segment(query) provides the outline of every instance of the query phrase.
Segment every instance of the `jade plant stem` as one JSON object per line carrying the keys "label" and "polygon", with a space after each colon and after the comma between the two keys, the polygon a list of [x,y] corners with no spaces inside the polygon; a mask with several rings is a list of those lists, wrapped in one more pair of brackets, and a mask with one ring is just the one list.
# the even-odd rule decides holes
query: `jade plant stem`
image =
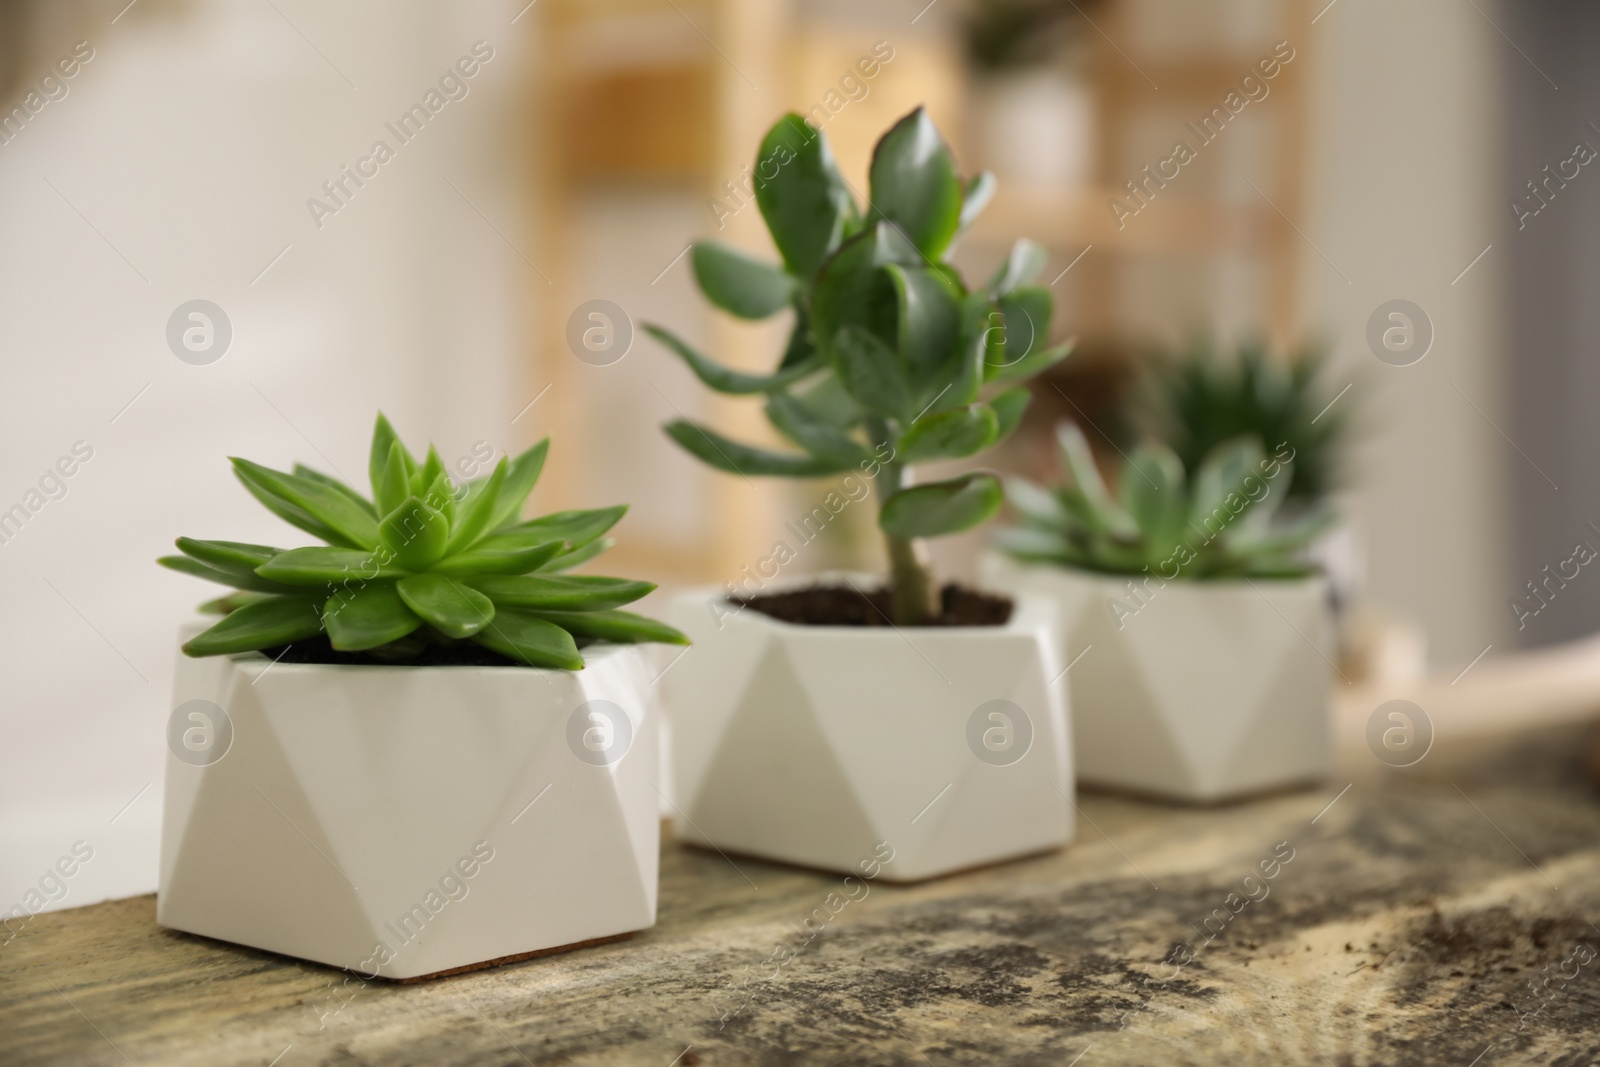
{"label": "jade plant stem", "polygon": [[[891,569],[891,587],[893,598],[893,621],[900,626],[923,626],[938,612],[937,594],[925,546],[917,539],[900,537],[884,532]],[[882,464],[874,480],[881,504],[905,486],[907,471],[901,463],[892,461]],[[894,439],[883,420],[872,419],[869,425],[871,435],[883,445],[889,445]]]}

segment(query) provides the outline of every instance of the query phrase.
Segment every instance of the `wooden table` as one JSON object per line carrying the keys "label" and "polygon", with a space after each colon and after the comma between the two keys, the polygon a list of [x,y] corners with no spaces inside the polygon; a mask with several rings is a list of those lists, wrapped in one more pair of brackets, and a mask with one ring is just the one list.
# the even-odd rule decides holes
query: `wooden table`
{"label": "wooden table", "polygon": [[[1600,799],[1584,770],[1591,728],[1567,725],[1441,743],[1414,769],[1389,770],[1363,748],[1348,751],[1326,788],[1201,811],[1085,793],[1077,843],[1060,853],[904,889],[878,884],[807,939],[796,928],[838,885],[838,878],[664,845],[659,925],[627,941],[417,985],[365,984],[338,971],[158,929],[150,896],[36,917],[0,955],[0,1064],[602,1064],[1083,1064],[1590,1064],[1600,1047]],[[767,961],[780,941],[799,954],[781,968]],[[1257,865],[1293,851],[1266,882]]]}

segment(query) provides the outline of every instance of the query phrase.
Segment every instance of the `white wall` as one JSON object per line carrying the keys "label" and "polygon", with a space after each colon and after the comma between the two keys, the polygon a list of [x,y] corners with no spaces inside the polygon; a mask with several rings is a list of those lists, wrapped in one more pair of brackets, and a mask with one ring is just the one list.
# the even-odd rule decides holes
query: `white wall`
{"label": "white wall", "polygon": [[[1338,362],[1355,386],[1341,402],[1357,409],[1358,437],[1352,511],[1368,547],[1368,596],[1425,626],[1434,664],[1463,666],[1492,642],[1501,651],[1508,636],[1508,477],[1532,473],[1494,426],[1510,431],[1502,381],[1509,372],[1502,331],[1505,258],[1502,241],[1456,283],[1451,282],[1502,232],[1505,191],[1499,188],[1499,62],[1507,44],[1474,6],[1449,0],[1338,0],[1312,28],[1317,62],[1308,234],[1348,282],[1308,245],[1303,256],[1309,303],[1338,340]],[[1407,298],[1426,310],[1436,330],[1432,350],[1420,363],[1402,369],[1379,363],[1364,341],[1367,318],[1380,303]]]}
{"label": "white wall", "polygon": [[[70,881],[65,906],[152,889],[169,691],[178,622],[215,588],[155,566],[177,534],[285,544],[305,540],[259,507],[231,476],[226,456],[241,455],[284,468],[297,460],[362,478],[372,413],[382,407],[412,441],[437,440],[448,461],[481,439],[510,450],[538,433],[538,412],[509,424],[533,393],[513,369],[526,348],[527,293],[543,284],[482,215],[525,249],[508,112],[522,88],[531,19],[510,25],[520,6],[501,3],[320,5],[300,0],[195,4],[180,22],[136,7],[118,22],[86,29],[95,57],[0,155],[0,510],[14,504],[75,441],[87,441],[94,456],[0,551],[0,738],[0,911],[8,909],[79,838],[96,854]],[[319,231],[305,205],[324,180],[365,153],[384,128],[480,39],[496,50],[461,100],[450,103]],[[177,304],[198,297],[217,302],[233,321],[233,345],[219,363],[191,367],[167,349],[165,323]]]}

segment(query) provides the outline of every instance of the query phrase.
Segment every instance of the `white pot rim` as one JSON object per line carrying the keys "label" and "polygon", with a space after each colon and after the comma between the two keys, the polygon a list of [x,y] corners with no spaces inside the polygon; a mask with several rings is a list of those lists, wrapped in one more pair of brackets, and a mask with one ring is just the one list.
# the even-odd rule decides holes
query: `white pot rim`
{"label": "white pot rim", "polygon": [[[1121,583],[1149,578],[1174,587],[1193,590],[1242,588],[1254,584],[1266,584],[1279,588],[1298,585],[1326,584],[1328,576],[1320,570],[1300,577],[1249,577],[1191,578],[1180,575],[1174,578],[1165,578],[1155,573],[1101,571],[1065,563],[1019,560],[998,549],[990,549],[985,552],[991,559],[1018,570],[1070,575],[1088,580]],[[1017,599],[1017,594],[1003,594]]]}

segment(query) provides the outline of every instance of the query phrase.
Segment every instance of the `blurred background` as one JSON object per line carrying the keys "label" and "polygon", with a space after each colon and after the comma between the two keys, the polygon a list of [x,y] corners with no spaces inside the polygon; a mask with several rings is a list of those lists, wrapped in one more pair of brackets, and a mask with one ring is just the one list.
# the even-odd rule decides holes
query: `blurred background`
{"label": "blurred background", "polygon": [[[1586,165],[1600,139],[1594,47],[1600,14],[1576,1],[1410,0],[497,0],[315,3],[298,0],[2,0],[0,16],[0,478],[0,908],[77,839],[96,850],[57,907],[152,889],[175,629],[210,589],[154,566],[177,534],[279,543],[293,540],[230,476],[229,454],[284,468],[297,460],[360,480],[374,412],[382,408],[412,443],[435,440],[447,461],[555,437],[538,509],[633,503],[604,569],[673,584],[736,581],[821,500],[826,486],[741,480],[708,471],[666,441],[659,425],[684,414],[753,441],[768,434],[755,403],[715,397],[639,330],[658,321],[727,362],[753,369],[775,366],[788,325],[731,322],[699,300],[684,254],[691,239],[713,236],[771,254],[746,183],[761,134],[788,108],[823,130],[858,191],[877,135],[912,106],[926,105],[966,171],[993,170],[1000,190],[957,256],[968,276],[987,276],[1017,235],[1047,244],[1058,339],[1077,336],[1079,351],[1039,386],[1028,424],[998,464],[1048,475],[1053,420],[1076,417],[1108,451],[1136,432],[1125,413],[1155,355],[1210,337],[1218,358],[1253,340],[1279,360],[1310,345],[1324,352],[1312,414],[1342,423],[1333,493],[1346,521],[1324,552],[1341,579],[1350,683],[1387,693],[1561,648],[1600,627],[1600,578],[1547,581],[1584,544],[1600,547],[1596,360],[1599,182]],[[881,563],[868,509],[856,509],[803,549],[786,574]],[[1373,342],[1399,299],[1416,340],[1402,359]],[[981,534],[937,546],[948,575],[970,575]]]}

